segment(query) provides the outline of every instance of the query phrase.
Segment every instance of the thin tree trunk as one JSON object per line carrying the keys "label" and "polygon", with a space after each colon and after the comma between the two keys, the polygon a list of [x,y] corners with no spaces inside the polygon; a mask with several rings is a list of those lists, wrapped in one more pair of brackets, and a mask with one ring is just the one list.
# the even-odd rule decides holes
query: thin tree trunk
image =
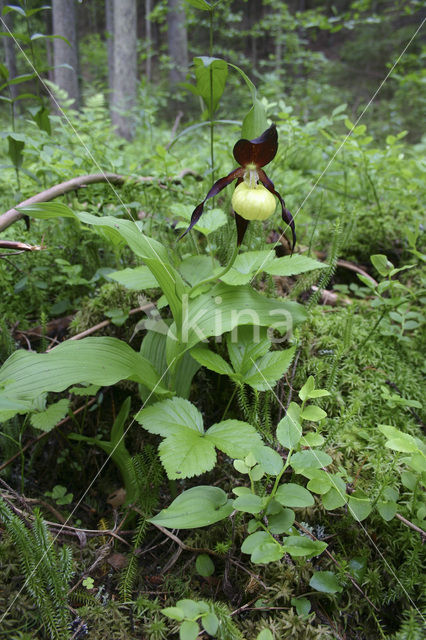
{"label": "thin tree trunk", "polygon": [[[5,63],[9,73],[9,80],[17,76],[16,55],[15,44],[12,37],[8,36],[3,37],[5,57]],[[3,20],[7,28],[5,28],[1,24],[1,30],[6,32],[9,30],[13,33],[13,13],[9,13],[1,17]],[[14,100],[19,94],[19,89],[18,85],[10,85],[10,97]],[[5,4],[4,0],[0,0],[0,15]],[[13,103],[13,113],[16,114],[16,103]]]}
{"label": "thin tree trunk", "polygon": [[[53,51],[55,68],[54,71],[54,81],[60,88],[65,90],[70,98],[74,100],[73,107],[78,108],[79,104],[79,92],[77,72],[78,72],[78,59],[76,29],[76,23],[75,0],[52,0],[53,35],[58,35],[62,36],[68,40],[69,44],[59,38],[53,39]],[[63,67],[64,64],[69,66]]]}
{"label": "thin tree trunk", "polygon": [[113,4],[113,0],[106,0],[105,13],[106,30],[107,46],[108,70],[108,83],[109,91],[112,92],[114,84],[113,79],[114,62],[113,61],[113,43],[114,23],[113,12],[114,8]]}
{"label": "thin tree trunk", "polygon": [[152,27],[150,18],[150,14],[152,10],[152,0],[145,0],[145,25],[146,47],[147,52],[146,59],[146,79],[147,83],[150,83],[152,79]]}
{"label": "thin tree trunk", "polygon": [[184,80],[187,72],[188,66],[187,33],[185,19],[185,11],[183,3],[179,0],[168,0],[168,11],[167,15],[168,33],[168,43],[169,55],[171,60],[170,83],[172,86]]}
{"label": "thin tree trunk", "polygon": [[133,120],[129,112],[136,103],[137,73],[137,27],[136,0],[114,0],[114,6],[113,67],[113,91],[111,97],[112,122],[118,134],[129,141],[133,135]]}

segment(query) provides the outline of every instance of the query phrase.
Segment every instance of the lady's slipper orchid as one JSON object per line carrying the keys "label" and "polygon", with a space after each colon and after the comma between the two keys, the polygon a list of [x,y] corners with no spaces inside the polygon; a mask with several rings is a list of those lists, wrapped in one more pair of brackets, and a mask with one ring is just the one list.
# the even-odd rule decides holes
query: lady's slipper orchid
{"label": "lady's slipper orchid", "polygon": [[190,225],[182,236],[186,235],[198,221],[202,215],[205,202],[216,195],[234,180],[237,179],[237,185],[232,198],[232,204],[235,214],[237,229],[237,242],[239,246],[242,242],[249,220],[264,220],[274,213],[276,205],[274,196],[278,197],[281,207],[283,221],[290,226],[292,233],[292,251],[296,242],[295,225],[290,212],[286,209],[284,201],[262,168],[275,158],[278,147],[278,137],[275,124],[272,124],[261,136],[252,140],[241,139],[234,145],[233,154],[240,166],[215,182],[209,191],[206,197],[194,210],[191,217]]}

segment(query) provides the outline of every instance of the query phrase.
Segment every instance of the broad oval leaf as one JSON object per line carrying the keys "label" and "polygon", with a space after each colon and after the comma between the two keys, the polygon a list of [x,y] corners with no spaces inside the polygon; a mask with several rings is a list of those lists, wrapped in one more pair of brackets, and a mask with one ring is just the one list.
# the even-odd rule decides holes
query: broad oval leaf
{"label": "broad oval leaf", "polygon": [[192,620],[184,620],[181,625],[179,631],[179,640],[196,640],[200,630],[198,623]]}
{"label": "broad oval leaf", "polygon": [[284,550],[292,556],[297,557],[306,556],[313,557],[322,553],[326,549],[327,543],[320,541],[315,541],[306,536],[298,535],[300,536],[290,536],[285,539],[283,545]]}
{"label": "broad oval leaf", "polygon": [[355,520],[361,521],[368,517],[372,509],[372,505],[371,501],[367,495],[363,491],[357,490],[349,497],[348,504],[348,508],[350,513]]}
{"label": "broad oval leaf", "polygon": [[308,490],[295,483],[288,483],[279,486],[274,498],[283,506],[292,507],[308,507],[314,505],[314,498]]}
{"label": "broad oval leaf", "polygon": [[141,291],[152,288],[158,288],[159,285],[155,277],[147,266],[141,266],[134,268],[127,268],[119,271],[115,271],[108,274],[108,277],[130,290],[137,291]]}
{"label": "broad oval leaf", "polygon": [[207,613],[207,614],[202,616],[201,621],[202,626],[206,632],[212,636],[215,636],[219,626],[219,620],[217,616],[212,612]]}
{"label": "broad oval leaf", "polygon": [[336,576],[333,572],[329,571],[315,571],[309,582],[310,586],[318,591],[325,593],[333,593],[342,592],[343,588],[339,583]]}
{"label": "broad oval leaf", "polygon": [[276,514],[272,515],[268,517],[268,528],[271,533],[275,535],[284,533],[288,531],[293,524],[295,520],[295,514],[293,510],[286,508],[282,508],[280,512]]}
{"label": "broad oval leaf", "polygon": [[332,463],[332,458],[326,453],[320,450],[312,449],[307,449],[293,454],[291,458],[291,465],[297,474],[301,470],[307,468],[320,468],[328,466]]}
{"label": "broad oval leaf", "polygon": [[212,576],[215,570],[215,566],[209,555],[205,554],[199,554],[196,560],[196,569],[199,574],[204,577]]}
{"label": "broad oval leaf", "polygon": [[12,354],[0,368],[0,389],[4,383],[4,389],[0,394],[4,394],[9,400],[24,401],[32,401],[45,392],[60,392],[77,383],[89,383],[101,386],[110,386],[121,380],[127,379],[142,383],[159,395],[170,393],[159,384],[159,377],[149,361],[123,341],[109,337],[90,337],[77,341],[69,340],[62,343],[47,353],[41,354],[20,350]]}
{"label": "broad oval leaf", "polygon": [[323,420],[328,414],[321,408],[314,405],[310,405],[305,407],[303,411],[301,412],[300,417],[305,420],[313,422],[317,422]]}
{"label": "broad oval leaf", "polygon": [[266,542],[271,539],[270,535],[265,531],[257,531],[246,538],[243,543],[241,547],[241,552],[248,554],[252,554],[255,549],[261,544]]}
{"label": "broad oval leaf", "polygon": [[233,501],[233,506],[236,510],[248,513],[255,514],[259,513],[263,507],[263,501],[261,497],[253,494],[244,494],[239,496]]}
{"label": "broad oval leaf", "polygon": [[218,487],[206,486],[201,485],[185,491],[172,502],[171,505],[149,520],[151,522],[170,529],[192,529],[210,525],[228,517],[233,511],[232,501],[228,499],[224,491]]}
{"label": "broad oval leaf", "polygon": [[283,467],[283,461],[281,456],[278,452],[267,446],[263,445],[253,449],[253,453],[258,463],[260,464],[264,471],[266,473],[273,476],[277,476],[281,471]]}
{"label": "broad oval leaf", "polygon": [[270,539],[270,541],[261,544],[255,549],[251,555],[251,561],[256,564],[265,564],[276,561],[280,560],[283,556],[285,552],[282,546],[277,542],[275,542]]}
{"label": "broad oval leaf", "polygon": [[288,449],[293,449],[298,443],[302,435],[302,428],[299,421],[300,409],[296,403],[291,403],[284,418],[278,423],[276,435],[279,442],[282,446]]}

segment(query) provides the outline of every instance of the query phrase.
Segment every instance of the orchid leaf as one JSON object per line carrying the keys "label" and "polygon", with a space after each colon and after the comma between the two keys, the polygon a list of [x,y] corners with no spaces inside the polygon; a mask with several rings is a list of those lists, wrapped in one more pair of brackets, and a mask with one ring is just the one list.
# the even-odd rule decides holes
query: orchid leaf
{"label": "orchid leaf", "polygon": [[108,274],[108,277],[130,290],[137,291],[141,291],[152,288],[158,288],[159,285],[155,277],[147,266],[141,266],[134,268],[128,268],[118,271],[113,272]]}
{"label": "orchid leaf", "polygon": [[196,82],[196,88],[198,93],[202,98],[207,108],[210,115],[213,115],[216,110],[223,92],[225,88],[228,71],[228,66],[225,60],[203,56],[194,58],[194,62]]}
{"label": "orchid leaf", "polygon": [[255,389],[261,391],[265,391],[270,390],[288,369],[293,359],[295,351],[295,347],[281,351],[268,352],[259,360],[253,363],[251,370],[244,377],[244,382]]}
{"label": "orchid leaf", "polygon": [[270,264],[274,259],[274,252],[270,250],[263,250],[261,251],[247,251],[237,256],[233,266],[228,273],[222,276],[221,280],[227,284],[234,286],[246,284],[252,279],[254,273],[259,269],[265,270],[266,265]]}
{"label": "orchid leaf", "polygon": [[233,367],[236,373],[241,374],[241,378],[253,366],[253,362],[266,355],[269,350],[271,343],[265,327],[253,326],[239,326],[238,330],[228,333],[226,339],[229,356]]}
{"label": "orchid leaf", "polygon": [[175,323],[170,327],[167,348],[167,360],[170,364],[174,358],[179,358],[183,352],[209,337],[221,335],[226,332],[231,331],[237,326],[248,325],[272,327],[283,335],[296,325],[305,320],[306,312],[302,306],[295,302],[291,302],[283,299],[269,298],[254,290],[250,286],[232,287],[223,283],[214,286],[210,292],[189,300],[182,323],[181,344],[175,339],[177,331]]}
{"label": "orchid leaf", "polygon": [[215,353],[205,346],[196,346],[191,351],[191,356],[202,366],[204,366],[208,369],[222,375],[232,376],[234,372],[231,366],[219,354]]}
{"label": "orchid leaf", "polygon": [[278,276],[287,276],[296,275],[318,269],[322,269],[328,267],[329,265],[300,254],[295,254],[291,256],[286,256],[275,259],[271,262],[265,265],[263,269],[267,274]]}
{"label": "orchid leaf", "polygon": [[157,394],[170,394],[161,386],[159,376],[149,361],[135,351],[123,341],[109,337],[89,337],[76,341],[65,341],[47,353],[41,354],[20,350],[12,354],[0,368],[0,390],[3,382],[5,387],[0,396],[4,394],[9,401],[32,402],[44,392],[60,392],[77,383],[89,383],[101,386],[110,386],[121,380],[131,380],[142,383]]}

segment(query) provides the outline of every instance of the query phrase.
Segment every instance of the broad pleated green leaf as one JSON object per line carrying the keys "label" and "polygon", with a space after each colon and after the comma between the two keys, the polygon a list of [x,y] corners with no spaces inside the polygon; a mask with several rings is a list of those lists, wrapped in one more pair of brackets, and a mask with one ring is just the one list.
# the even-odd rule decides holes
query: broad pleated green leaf
{"label": "broad pleated green leaf", "polygon": [[150,362],[121,340],[109,337],[90,337],[77,341],[65,341],[47,353],[41,354],[19,350],[12,354],[0,369],[0,390],[3,384],[4,388],[0,393],[10,401],[33,401],[44,392],[60,392],[76,383],[89,383],[101,386],[110,386],[121,380],[127,379],[142,383],[157,394],[169,394],[167,390],[159,384],[159,377]]}
{"label": "broad pleated green leaf", "polygon": [[206,368],[219,374],[233,376],[233,369],[220,355],[212,351],[206,346],[196,346],[191,351],[191,356],[201,365],[206,367]]}
{"label": "broad pleated green leaf", "polygon": [[290,348],[282,351],[275,351],[265,354],[261,359],[254,363],[251,369],[244,378],[244,382],[258,391],[266,391],[272,388],[288,369],[294,356],[295,351],[295,347]]}
{"label": "broad pleated green leaf", "polygon": [[[220,336],[226,332],[232,331],[236,326],[247,325],[273,327],[283,334],[291,330],[306,319],[306,311],[300,304],[282,299],[269,298],[255,291],[249,286],[233,287],[219,282],[210,292],[189,300],[188,307],[184,309],[182,320],[182,331],[180,337],[181,345],[171,337],[168,341],[167,350],[167,359],[169,363],[183,352],[207,338],[213,336]],[[170,329],[170,336],[178,335],[175,323]]]}
{"label": "broad pleated green leaf", "polygon": [[257,271],[258,269],[265,270],[266,265],[270,264],[274,259],[275,253],[271,250],[264,250],[262,251],[249,251],[238,255],[232,268],[220,279],[224,282],[229,285],[235,286],[242,285],[249,283],[253,276]]}

